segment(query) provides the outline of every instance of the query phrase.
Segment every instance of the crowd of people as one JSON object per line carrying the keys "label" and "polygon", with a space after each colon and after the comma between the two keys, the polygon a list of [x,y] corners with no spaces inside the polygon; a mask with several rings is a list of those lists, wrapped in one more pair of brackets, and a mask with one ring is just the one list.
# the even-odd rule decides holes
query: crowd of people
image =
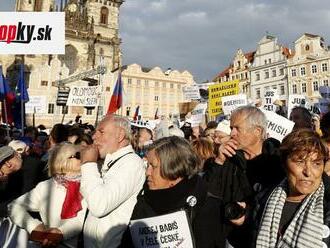
{"label": "crowd of people", "polygon": [[[108,247],[112,248],[147,247],[219,248],[232,247],[299,247],[321,248],[330,246],[330,165],[329,161],[330,131],[330,112],[320,117],[313,115],[303,107],[294,107],[289,118],[296,123],[293,129],[281,142],[269,136],[267,132],[267,120],[264,113],[255,106],[244,106],[234,110],[229,119],[218,123],[212,121],[203,126],[192,127],[188,121],[181,126],[161,119],[155,128],[130,122],[126,117],[113,114],[106,116],[95,128],[90,125],[69,125],[55,124],[47,135],[42,125],[38,128],[26,127],[23,137],[17,130],[0,129],[0,247]],[[163,225],[164,216],[177,216],[184,211],[183,221],[178,219],[167,225]],[[159,223],[153,227],[147,223]]]}

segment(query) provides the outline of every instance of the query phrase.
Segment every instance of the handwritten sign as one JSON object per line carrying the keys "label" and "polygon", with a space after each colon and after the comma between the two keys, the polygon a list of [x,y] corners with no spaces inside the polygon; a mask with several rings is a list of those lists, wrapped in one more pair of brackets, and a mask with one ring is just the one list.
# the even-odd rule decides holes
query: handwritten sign
{"label": "handwritten sign", "polygon": [[177,248],[182,247],[189,248],[193,248],[193,244],[192,237],[186,213],[184,210],[173,213],[154,217],[135,220],[131,221],[129,226],[133,242],[135,248],[168,248],[166,247]]}
{"label": "handwritten sign", "polygon": [[233,81],[225,82],[209,86],[209,115],[212,116],[216,116],[222,113],[223,112],[222,107],[222,97],[227,96],[235,95],[239,93],[239,83],[238,79]]}
{"label": "handwritten sign", "polygon": [[89,107],[96,106],[98,105],[99,95],[100,95],[99,88],[98,86],[75,86],[71,88],[69,96],[67,103],[67,106],[84,106]]}
{"label": "handwritten sign", "polygon": [[188,86],[182,87],[183,94],[184,98],[186,101],[199,100],[201,98],[199,88],[197,85],[190,85],[192,86]]}
{"label": "handwritten sign", "polygon": [[275,104],[274,103],[278,98],[277,91],[274,89],[270,89],[266,90],[264,95],[263,102],[263,109],[270,111],[271,111],[275,112],[276,108]]}
{"label": "handwritten sign", "polygon": [[232,111],[241,106],[243,106],[247,105],[247,96],[244,94],[237,94],[239,95],[228,96],[222,97],[222,105],[223,111],[225,115],[229,115],[233,112]]}
{"label": "handwritten sign", "polygon": [[266,115],[267,121],[267,132],[269,136],[270,137],[274,138],[282,142],[283,138],[291,132],[293,128],[295,123],[291,121],[286,118],[279,115],[271,111],[263,110],[262,110],[265,115]]}
{"label": "handwritten sign", "polygon": [[33,114],[34,112],[38,114],[43,114],[47,113],[47,96],[30,96],[29,98],[29,102],[25,103],[25,112],[28,114]]}
{"label": "handwritten sign", "polygon": [[190,116],[192,126],[197,126],[201,123],[202,123],[205,117],[206,107],[207,109],[207,103],[200,103],[195,107],[193,111],[191,111],[191,118]]}

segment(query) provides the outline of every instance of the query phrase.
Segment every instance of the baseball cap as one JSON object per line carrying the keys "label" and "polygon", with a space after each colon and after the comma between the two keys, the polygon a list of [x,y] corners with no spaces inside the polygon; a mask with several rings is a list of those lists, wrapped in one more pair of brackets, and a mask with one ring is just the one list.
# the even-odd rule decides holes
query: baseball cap
{"label": "baseball cap", "polygon": [[11,157],[15,154],[15,150],[11,147],[7,146],[2,146],[4,147],[0,147],[0,164],[1,164],[6,160]]}

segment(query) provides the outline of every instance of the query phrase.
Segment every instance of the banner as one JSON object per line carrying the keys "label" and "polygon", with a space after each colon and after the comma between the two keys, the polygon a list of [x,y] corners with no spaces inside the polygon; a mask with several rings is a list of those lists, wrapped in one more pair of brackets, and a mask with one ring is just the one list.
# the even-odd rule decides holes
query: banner
{"label": "banner", "polygon": [[274,112],[265,110],[262,109],[262,112],[266,115],[267,121],[267,134],[271,137],[276,139],[282,142],[283,138],[291,132],[293,128],[295,123],[291,121],[286,118],[279,115]]}
{"label": "banner", "polygon": [[99,95],[99,90],[98,86],[73,86],[75,87],[71,87],[70,93],[67,102],[67,106],[77,106],[94,107],[98,105]]}
{"label": "banner", "polygon": [[308,108],[308,104],[309,105],[305,95],[291,94],[293,95],[289,95],[288,100],[288,119],[290,115],[293,108],[299,106],[303,107]]}
{"label": "banner", "polygon": [[201,97],[199,89],[200,88],[196,85],[188,85],[190,86],[186,86],[182,87],[182,90],[185,102],[186,101],[199,100]]}
{"label": "banner", "polygon": [[262,99],[263,109],[270,111],[276,112],[276,107],[274,103],[276,99],[277,100],[279,98],[277,94],[277,90],[273,89],[267,89],[269,90],[265,90],[264,98]]}
{"label": "banner", "polygon": [[229,115],[233,112],[232,111],[241,106],[243,106],[247,105],[247,96],[244,94],[237,94],[239,95],[227,96],[223,97],[222,100],[222,105],[223,111],[225,115]]}
{"label": "banner", "polygon": [[43,114],[47,113],[47,96],[31,96],[30,94],[29,98],[29,102],[25,103],[25,113],[28,114],[38,113],[39,114]]}
{"label": "banner", "polygon": [[190,118],[192,126],[197,126],[204,121],[206,109],[207,107],[207,103],[200,103],[195,107],[191,113],[192,114]]}
{"label": "banner", "polygon": [[0,12],[0,54],[65,54],[65,12]]}
{"label": "banner", "polygon": [[209,86],[209,115],[212,116],[216,116],[222,113],[223,112],[222,107],[222,97],[225,96],[235,95],[239,93],[239,83],[238,79],[233,81],[225,82]]}
{"label": "banner", "polygon": [[135,248],[165,248],[169,247],[173,248],[176,247],[193,248],[193,244],[192,237],[186,213],[186,212],[182,210],[170,214],[158,216],[150,218],[140,219],[131,221],[129,226],[133,243]]}

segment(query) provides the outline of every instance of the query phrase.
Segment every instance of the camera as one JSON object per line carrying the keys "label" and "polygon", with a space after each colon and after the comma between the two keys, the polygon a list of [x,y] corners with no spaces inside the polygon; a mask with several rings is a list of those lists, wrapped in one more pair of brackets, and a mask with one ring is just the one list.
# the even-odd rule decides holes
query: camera
{"label": "camera", "polygon": [[241,217],[246,213],[246,209],[241,206],[236,202],[230,202],[225,205],[225,218],[229,220],[237,219]]}

